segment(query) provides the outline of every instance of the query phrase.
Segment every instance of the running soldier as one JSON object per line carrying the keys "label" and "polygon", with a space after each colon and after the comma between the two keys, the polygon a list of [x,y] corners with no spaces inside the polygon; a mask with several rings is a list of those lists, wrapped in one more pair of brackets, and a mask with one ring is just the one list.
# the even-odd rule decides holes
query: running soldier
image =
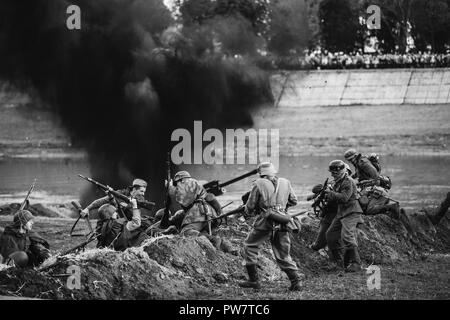
{"label": "running soldier", "polygon": [[252,229],[244,243],[244,254],[247,272],[249,277],[248,281],[240,283],[241,287],[260,289],[260,284],[257,269],[258,257],[260,248],[266,240],[270,239],[274,255],[279,266],[287,275],[291,283],[289,290],[293,291],[297,291],[301,290],[300,278],[297,266],[290,255],[290,236],[288,231],[298,229],[296,225],[291,222],[287,224],[282,225],[273,221],[270,217],[273,211],[283,212],[286,213],[288,208],[297,204],[297,198],[291,186],[290,182],[286,179],[277,177],[275,168],[271,163],[265,162],[258,165],[258,172],[260,177],[255,182],[245,206],[245,215],[258,213]]}
{"label": "running soldier", "polygon": [[[363,222],[361,216],[362,210],[358,201],[357,189],[355,181],[348,175],[344,162],[340,160],[335,160],[330,162],[329,166],[329,170],[334,180],[332,190],[326,190],[326,201],[335,201],[338,205],[336,217],[333,220],[326,234],[327,243],[334,261],[339,266],[343,266],[347,272],[355,272],[361,270],[361,263],[357,247],[356,228],[358,224]],[[342,253],[341,240],[344,247],[342,258]]]}

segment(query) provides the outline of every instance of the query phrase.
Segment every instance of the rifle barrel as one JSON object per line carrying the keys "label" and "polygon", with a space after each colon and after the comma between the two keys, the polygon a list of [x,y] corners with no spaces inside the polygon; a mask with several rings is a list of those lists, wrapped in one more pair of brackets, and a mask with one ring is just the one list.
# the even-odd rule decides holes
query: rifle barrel
{"label": "rifle barrel", "polygon": [[219,188],[224,187],[231,184],[246,178],[255,174],[258,172],[257,169],[255,169],[251,171],[242,175],[232,179],[224,182],[218,185]]}

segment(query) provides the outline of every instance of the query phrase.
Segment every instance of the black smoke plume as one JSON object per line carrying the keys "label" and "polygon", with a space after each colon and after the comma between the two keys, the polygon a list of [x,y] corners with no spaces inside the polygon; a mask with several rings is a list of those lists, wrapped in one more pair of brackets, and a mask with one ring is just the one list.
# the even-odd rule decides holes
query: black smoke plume
{"label": "black smoke plume", "polygon": [[[37,92],[37,98],[61,116],[75,143],[88,151],[89,161],[94,178],[116,187],[127,185],[134,176],[150,180],[150,198],[160,200],[167,152],[170,148],[170,133],[177,128],[191,129],[195,120],[203,120],[203,127],[231,128],[252,125],[251,110],[261,104],[272,100],[267,75],[239,59],[227,58],[215,51],[212,33],[208,34],[203,31],[177,25],[161,0],[76,0],[69,2],[61,0],[1,0],[0,5],[0,77],[20,88]],[[81,30],[69,30],[65,24],[70,14],[66,13],[67,7],[73,4],[81,8]]]}

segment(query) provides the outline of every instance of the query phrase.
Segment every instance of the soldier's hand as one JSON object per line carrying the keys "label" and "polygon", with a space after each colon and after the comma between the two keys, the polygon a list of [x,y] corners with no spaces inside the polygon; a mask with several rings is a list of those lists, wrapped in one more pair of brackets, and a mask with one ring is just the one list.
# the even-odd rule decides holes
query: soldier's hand
{"label": "soldier's hand", "polygon": [[133,209],[137,209],[138,208],[137,204],[137,200],[134,198],[132,198],[131,201],[132,207]]}
{"label": "soldier's hand", "polygon": [[80,212],[81,217],[84,218],[88,216],[89,214],[89,210],[86,208],[84,209]]}
{"label": "soldier's hand", "polygon": [[123,208],[127,208],[128,206],[129,205],[125,202],[120,202],[119,205]]}

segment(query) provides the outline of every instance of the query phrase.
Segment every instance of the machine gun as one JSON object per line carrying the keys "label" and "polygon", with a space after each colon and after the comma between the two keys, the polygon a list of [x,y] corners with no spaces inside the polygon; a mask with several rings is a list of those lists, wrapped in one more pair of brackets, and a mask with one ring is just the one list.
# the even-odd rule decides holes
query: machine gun
{"label": "machine gun", "polygon": [[20,204],[19,210],[23,210],[27,204],[28,202],[28,200],[31,194],[34,189],[36,181],[36,179],[34,179],[34,180],[28,191],[28,192],[24,200],[21,205]]}
{"label": "machine gun", "polygon": [[325,205],[325,192],[328,187],[328,184],[329,178],[327,178],[324,183],[320,191],[317,193],[313,195],[307,197],[307,201],[313,200],[312,207],[316,216],[320,216],[323,209]]}
{"label": "machine gun", "polygon": [[243,175],[242,175],[227,181],[220,183],[219,180],[214,180],[207,183],[203,185],[203,186],[207,192],[211,193],[217,196],[223,195],[226,191],[224,187],[244,179],[257,173],[257,169],[255,169]]}
{"label": "machine gun", "polygon": [[[111,195],[115,198],[120,200],[128,204],[131,204],[131,199],[125,195],[117,191],[106,185],[102,184],[99,182],[91,178],[78,174],[79,177],[90,182],[95,185],[102,190],[107,194]],[[154,202],[137,200],[137,206],[148,210],[152,210],[155,204]]]}

